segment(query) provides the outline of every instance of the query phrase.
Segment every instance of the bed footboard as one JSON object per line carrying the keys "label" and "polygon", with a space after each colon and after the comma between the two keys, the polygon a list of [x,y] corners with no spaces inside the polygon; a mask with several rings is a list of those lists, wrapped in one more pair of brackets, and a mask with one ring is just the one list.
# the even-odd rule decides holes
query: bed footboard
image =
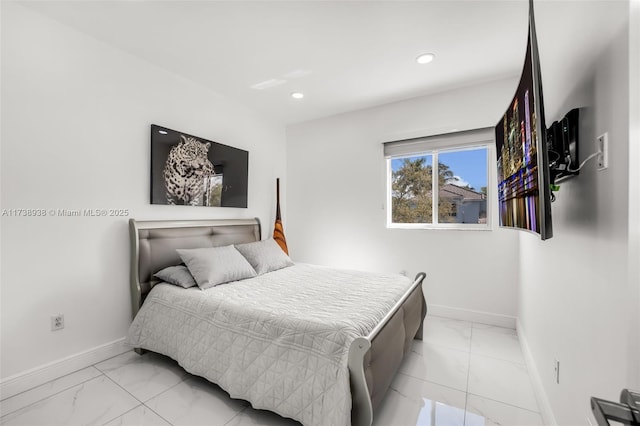
{"label": "bed footboard", "polygon": [[416,277],[411,287],[395,305],[372,332],[368,336],[355,339],[350,346],[348,362],[352,393],[352,426],[370,426],[373,420],[373,413],[383,398],[405,355],[409,351],[413,338],[422,339],[423,321],[426,315],[426,305],[422,289],[422,283],[426,275],[421,272]]}

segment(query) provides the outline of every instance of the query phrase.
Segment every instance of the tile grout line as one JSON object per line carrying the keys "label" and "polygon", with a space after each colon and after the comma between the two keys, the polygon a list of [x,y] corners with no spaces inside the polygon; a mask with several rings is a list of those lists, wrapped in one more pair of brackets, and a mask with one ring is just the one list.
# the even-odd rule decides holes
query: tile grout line
{"label": "tile grout line", "polygon": [[145,402],[143,404],[144,406],[157,415],[162,419],[168,423],[169,425],[173,426],[173,423],[171,422],[151,407],[147,405],[148,402],[153,399],[158,397],[163,394],[193,378],[194,376],[187,372],[188,374],[178,383],[150,398]]}
{"label": "tile grout line", "polygon": [[[470,395],[485,399],[490,401],[508,406],[514,408],[541,415],[540,411],[534,411],[528,408],[521,407],[504,401],[499,400],[489,397],[469,392],[467,388],[467,402],[469,394]],[[474,355],[495,360],[502,361],[521,366],[524,366],[528,376],[530,376],[525,364],[488,355],[482,354],[474,354]],[[467,412],[466,407],[467,403],[465,403],[465,422],[466,420],[466,414]],[[473,329],[472,331],[472,339],[473,337]],[[519,339],[516,333],[516,337]]]}
{"label": "tile grout line", "polygon": [[[437,343],[423,341],[424,344],[428,346],[432,345],[441,348],[468,354],[471,350],[463,349],[459,348],[461,347],[454,347]],[[410,348],[410,352],[420,355],[422,355],[422,354]]]}
{"label": "tile grout line", "polygon": [[98,372],[102,374],[102,371],[98,369],[93,365],[76,370],[53,379],[41,384],[25,390],[0,400],[0,403],[4,402],[11,399],[24,394],[47,384],[64,378],[77,373],[83,370],[91,368],[95,368]]}
{"label": "tile grout line", "polygon": [[224,424],[225,426],[230,424],[233,420],[234,419],[242,413],[246,411],[246,410],[252,406],[248,405],[241,410],[237,412],[236,413],[235,415]]}
{"label": "tile grout line", "polygon": [[468,405],[469,393],[469,381],[470,375],[471,359],[471,355],[473,335],[473,324],[472,322],[470,331],[469,348],[469,357],[467,375],[466,387],[465,394],[465,404],[463,421],[463,425],[465,425],[467,420],[467,414],[468,410],[467,409]]}
{"label": "tile grout line", "polygon": [[514,408],[518,409],[532,413],[541,415],[542,414],[538,411],[534,411],[528,408],[526,408],[509,403],[492,398],[478,394],[470,393],[470,395],[484,399],[504,405]]}
{"label": "tile grout line", "polygon": [[[140,406],[145,404],[136,397],[130,392],[110,377],[104,372],[103,371],[103,375],[114,384],[118,387],[124,391],[138,402],[140,403],[129,410],[128,410],[103,423],[103,425],[104,425],[110,422],[123,416]],[[101,371],[103,370],[98,370]]]}
{"label": "tile grout line", "polygon": [[476,356],[487,358],[493,360],[501,361],[509,363],[518,366],[524,367],[527,372],[529,375],[526,363],[522,363],[502,358],[499,358],[494,356],[478,353],[474,353],[475,357]]}
{"label": "tile grout line", "polygon": [[172,423],[167,419],[157,412],[152,408],[146,405],[146,403],[141,404],[146,408],[148,409],[170,425],[173,426],[173,423]]}
{"label": "tile grout line", "polygon": [[103,426],[123,416],[141,406],[142,406],[142,404],[138,404],[140,405],[137,405],[123,413],[110,419],[107,421],[102,423]]}
{"label": "tile grout line", "polygon": [[[107,376],[99,370],[100,374],[96,376],[80,382],[66,388],[59,390],[59,391],[40,399],[24,406],[18,409],[7,413],[3,413],[0,417],[2,419],[6,418],[6,417],[46,400],[54,397],[75,387],[83,385],[88,382],[95,379],[99,378],[101,376]],[[36,388],[33,388],[16,395],[15,396],[25,393]],[[4,400],[5,401],[14,397],[11,397]],[[65,377],[73,373],[69,374],[61,377]],[[55,379],[51,381],[59,380]]]}
{"label": "tile grout line", "polygon": [[104,376],[111,381],[111,382],[124,391],[132,397],[141,404],[144,404],[144,402],[139,399],[126,389],[115,381],[115,380],[110,377],[105,373],[103,373]]}
{"label": "tile grout line", "polygon": [[[526,363],[524,359],[524,354],[522,357],[522,362],[511,360],[513,359],[500,358],[496,356],[484,354],[485,353],[477,353],[474,355],[476,355],[497,360],[505,361],[514,364],[523,366],[527,369],[527,373],[528,373],[528,369]],[[518,347],[520,347],[519,342],[519,336],[516,335],[518,334],[513,334],[516,338],[518,343]],[[496,334],[502,334],[500,333],[493,333]]]}
{"label": "tile grout line", "polygon": [[141,404],[137,405],[130,410],[120,415],[115,417],[108,421],[112,421],[126,414],[136,408],[140,406],[144,406],[145,407],[154,413],[163,420],[169,424],[173,426],[174,425],[146,404],[150,400],[172,389],[185,381],[184,379],[180,382],[161,392],[151,397],[145,401],[142,401],[106,374],[104,373],[102,374],[106,377],[117,386],[123,390]]}
{"label": "tile grout line", "polygon": [[423,382],[442,387],[459,392],[466,392],[467,391],[447,385],[439,383],[419,377],[414,376],[406,372],[403,372],[399,371],[395,374],[400,374]]}

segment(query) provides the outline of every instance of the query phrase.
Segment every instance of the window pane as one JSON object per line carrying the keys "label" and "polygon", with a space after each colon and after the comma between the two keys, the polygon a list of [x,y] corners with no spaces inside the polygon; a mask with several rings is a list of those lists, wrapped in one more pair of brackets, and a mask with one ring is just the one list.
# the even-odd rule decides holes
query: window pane
{"label": "window pane", "polygon": [[487,223],[487,207],[486,203],[487,185],[487,148],[482,148],[453,151],[443,151],[439,153],[438,166],[439,177],[438,218],[438,223]]}
{"label": "window pane", "polygon": [[432,223],[432,155],[427,155],[392,159],[391,163],[392,219],[392,223]]}

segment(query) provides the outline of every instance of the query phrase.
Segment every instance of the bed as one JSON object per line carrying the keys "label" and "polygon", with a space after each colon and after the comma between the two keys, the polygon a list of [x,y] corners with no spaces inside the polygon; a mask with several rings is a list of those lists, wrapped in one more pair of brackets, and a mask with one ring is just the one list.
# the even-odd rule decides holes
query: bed
{"label": "bed", "polygon": [[202,376],[219,385],[233,397],[248,400],[254,408],[266,409],[299,421],[305,425],[371,425],[375,413],[414,338],[421,339],[426,306],[421,286],[426,274],[420,272],[413,281],[401,276],[331,269],[312,265],[298,264],[256,277],[217,286],[204,291],[197,288],[185,289],[158,282],[153,275],[161,269],[182,263],[176,250],[250,243],[261,240],[261,227],[258,218],[233,220],[148,221],[130,220],[131,254],[131,295],[134,320],[127,339],[140,355],[145,350],[162,353],[174,359],[190,373]]}

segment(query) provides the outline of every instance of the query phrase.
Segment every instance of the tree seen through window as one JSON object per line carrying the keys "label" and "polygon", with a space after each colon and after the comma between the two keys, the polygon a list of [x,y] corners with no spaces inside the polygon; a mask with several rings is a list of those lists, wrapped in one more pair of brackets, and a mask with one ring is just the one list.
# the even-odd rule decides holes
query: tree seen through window
{"label": "tree seen through window", "polygon": [[[391,159],[391,222],[397,224],[486,223],[487,163],[486,147],[473,149],[443,151],[438,153]],[[438,158],[436,169],[438,194],[433,195],[434,158]],[[435,222],[433,205],[434,197],[438,205],[438,213]]]}

